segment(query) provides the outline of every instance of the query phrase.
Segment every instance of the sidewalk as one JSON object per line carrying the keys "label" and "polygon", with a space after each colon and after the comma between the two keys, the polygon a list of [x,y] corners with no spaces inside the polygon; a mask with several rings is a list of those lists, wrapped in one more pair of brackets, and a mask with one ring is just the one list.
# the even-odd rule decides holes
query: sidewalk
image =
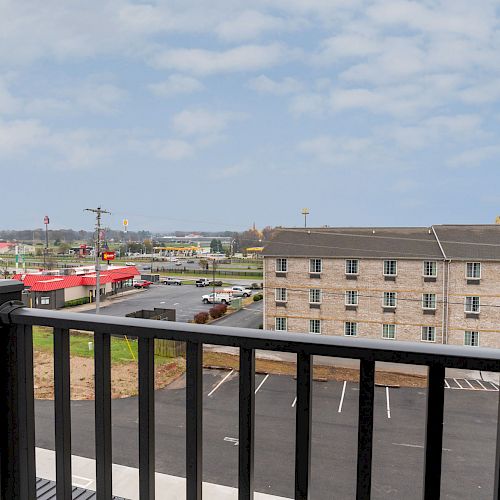
{"label": "sidewalk", "polygon": [[[132,289],[107,298],[105,299],[101,299],[100,305],[102,308],[106,307],[110,303],[118,303],[127,299],[131,295],[142,293],[146,290],[142,289]],[[92,303],[84,304],[77,306],[66,308],[65,307],[65,311],[72,312],[83,312],[95,309],[95,302]]]}
{"label": "sidewalk", "polygon": [[[135,468],[113,464],[113,494],[131,500],[139,500],[139,471]],[[155,483],[156,497],[165,500],[182,500],[186,499],[185,478],[155,472]],[[95,460],[72,455],[73,485],[89,490],[95,491]],[[56,481],[55,466],[55,452],[50,450],[36,448],[36,456],[37,476],[52,481]],[[236,488],[203,482],[203,498],[211,500],[238,500],[238,492]],[[262,493],[255,493],[254,500],[288,500],[284,498]]]}

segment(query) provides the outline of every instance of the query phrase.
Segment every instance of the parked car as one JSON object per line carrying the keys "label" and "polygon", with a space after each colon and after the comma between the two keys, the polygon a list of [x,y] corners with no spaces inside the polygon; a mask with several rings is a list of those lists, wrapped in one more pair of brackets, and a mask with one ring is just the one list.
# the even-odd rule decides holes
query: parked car
{"label": "parked car", "polygon": [[196,288],[197,287],[203,287],[208,286],[211,284],[209,279],[207,278],[200,278],[195,281]]}
{"label": "parked car", "polygon": [[242,286],[232,286],[231,288],[226,291],[228,291],[232,292],[233,296],[238,297],[250,297],[252,294],[252,290],[248,288],[246,288]]}
{"label": "parked car", "polygon": [[196,262],[193,260],[187,260],[186,262],[189,264],[193,264]]}
{"label": "parked car", "polygon": [[209,284],[211,285],[209,286],[222,286],[223,282],[219,280],[214,280],[216,281],[211,280]]}
{"label": "parked car", "polygon": [[152,283],[151,281],[145,280],[134,280],[133,284],[134,288],[149,288],[149,287]]}
{"label": "parked car", "polygon": [[167,278],[162,278],[161,277],[160,282],[166,285],[182,285],[182,283],[181,279],[172,277],[165,277]]}
{"label": "parked car", "polygon": [[205,295],[202,296],[202,302],[206,304],[210,303],[213,304],[220,303],[229,305],[231,302],[231,296],[229,293],[219,292],[221,293],[215,292],[217,293],[212,293]]}
{"label": "parked car", "polygon": [[184,264],[181,262],[176,262],[175,265],[177,266],[181,266]]}
{"label": "parked car", "polygon": [[132,262],[126,262],[125,265],[128,266],[135,266],[136,264]]}

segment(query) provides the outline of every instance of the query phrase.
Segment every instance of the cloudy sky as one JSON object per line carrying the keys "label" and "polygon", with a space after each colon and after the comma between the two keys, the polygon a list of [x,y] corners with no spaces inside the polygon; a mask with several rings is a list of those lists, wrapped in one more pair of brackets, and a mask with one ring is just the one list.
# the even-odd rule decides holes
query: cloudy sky
{"label": "cloudy sky", "polygon": [[424,225],[434,223],[491,223],[500,211],[500,0],[254,0],[248,3],[231,0],[173,0],[169,1],[95,0],[74,1],[0,0],[0,118],[1,228],[40,228],[45,213],[51,216],[52,227],[91,228],[92,218],[82,210],[99,204],[114,213],[105,222],[115,228],[126,215],[132,229],[242,229],[252,225],[301,225],[300,208],[309,206],[311,225]]}

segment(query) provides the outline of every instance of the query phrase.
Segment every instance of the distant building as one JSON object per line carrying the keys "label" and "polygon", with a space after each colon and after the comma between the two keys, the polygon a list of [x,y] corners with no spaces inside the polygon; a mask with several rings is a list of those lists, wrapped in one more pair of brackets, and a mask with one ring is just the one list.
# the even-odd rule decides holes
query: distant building
{"label": "distant building", "polygon": [[[24,297],[27,305],[31,307],[47,309],[60,309],[72,301],[85,300],[92,303],[96,296],[96,277],[94,265],[85,267],[66,269],[43,273],[27,274],[16,274],[12,278],[21,281],[25,284],[25,293]],[[100,292],[102,298],[133,288],[133,279],[141,274],[134,266],[111,266],[105,270],[101,270],[100,277]]]}
{"label": "distant building", "polygon": [[429,228],[329,228],[281,229],[264,250],[264,275],[265,297],[264,327],[273,330],[366,338],[492,347],[500,347],[500,225],[437,225]]}

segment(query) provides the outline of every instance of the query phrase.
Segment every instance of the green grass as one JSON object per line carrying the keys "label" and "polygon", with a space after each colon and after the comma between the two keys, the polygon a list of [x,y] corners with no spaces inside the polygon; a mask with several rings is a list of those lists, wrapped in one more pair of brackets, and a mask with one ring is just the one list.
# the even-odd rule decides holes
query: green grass
{"label": "green grass", "polygon": [[[130,349],[125,339],[115,337],[111,337],[111,361],[114,363],[120,363],[133,361],[138,359],[138,345],[136,340],[129,339]],[[92,334],[78,333],[72,333],[70,336],[70,355],[92,358],[94,357],[93,342],[93,338]],[[35,350],[53,351],[53,337],[51,328],[43,327],[33,327],[33,344]],[[157,364],[169,362],[172,359],[156,355],[155,360]],[[92,349],[89,351],[89,342],[92,342]]]}

